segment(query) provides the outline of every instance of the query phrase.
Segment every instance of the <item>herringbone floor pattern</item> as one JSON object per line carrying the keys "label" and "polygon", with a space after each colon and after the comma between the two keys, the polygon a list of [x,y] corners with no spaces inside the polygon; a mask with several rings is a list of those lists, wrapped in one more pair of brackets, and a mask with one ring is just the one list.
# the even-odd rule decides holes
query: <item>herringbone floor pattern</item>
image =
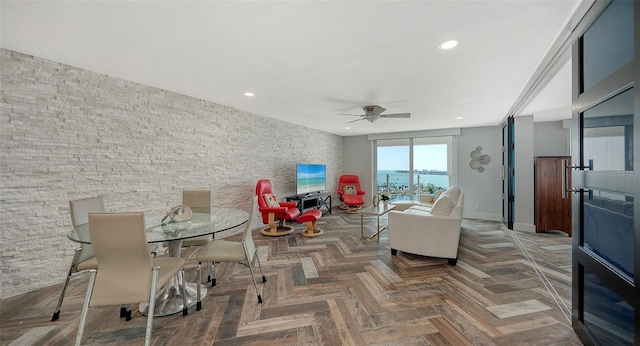
{"label": "herringbone floor pattern", "polygon": [[[254,237],[268,282],[259,284],[264,302],[259,305],[247,268],[237,264],[221,264],[217,266],[217,286],[209,289],[200,312],[192,308],[188,316],[176,315],[155,318],[152,343],[156,345],[513,345],[581,345],[570,326],[571,282],[571,240],[563,232],[537,234],[508,231],[499,222],[464,220],[458,264],[450,267],[446,260],[407,254],[390,255],[387,232],[383,232],[380,242],[360,238],[360,218],[337,210],[319,220],[319,227],[325,230],[325,235],[315,238],[304,238],[299,235],[302,225],[296,225],[298,232],[285,237],[267,238],[254,231]],[[49,322],[62,284],[2,300],[0,345],[69,345],[74,343],[88,276],[80,275],[72,279],[58,322]],[[83,343],[87,345],[141,345],[144,339],[146,318],[135,310],[133,318],[129,323],[118,317],[119,307],[102,307],[90,310]],[[195,282],[195,262],[190,262],[186,278]],[[367,230],[371,233],[375,225],[375,218],[365,218]],[[186,250],[182,255],[191,257],[192,251]]]}

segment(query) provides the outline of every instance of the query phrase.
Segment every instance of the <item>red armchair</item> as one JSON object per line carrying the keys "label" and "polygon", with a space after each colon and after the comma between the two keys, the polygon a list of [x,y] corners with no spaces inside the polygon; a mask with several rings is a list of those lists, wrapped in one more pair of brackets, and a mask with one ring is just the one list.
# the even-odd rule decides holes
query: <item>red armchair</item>
{"label": "red armchair", "polygon": [[[272,190],[272,186],[270,180],[265,179],[261,179],[257,182],[255,190],[258,202],[258,208],[262,215],[263,224],[268,224],[269,228],[261,230],[261,234],[268,236],[279,236],[291,234],[294,230],[293,227],[285,225],[285,220],[296,220],[299,215],[299,211],[296,206],[297,202],[286,202],[278,201]],[[277,219],[279,221],[278,225],[274,224]]]}
{"label": "red armchair", "polygon": [[342,209],[345,209],[349,212],[355,212],[364,205],[364,196],[365,192],[361,190],[359,179],[357,175],[342,175],[339,179],[338,190],[337,192],[341,201],[343,202]]}

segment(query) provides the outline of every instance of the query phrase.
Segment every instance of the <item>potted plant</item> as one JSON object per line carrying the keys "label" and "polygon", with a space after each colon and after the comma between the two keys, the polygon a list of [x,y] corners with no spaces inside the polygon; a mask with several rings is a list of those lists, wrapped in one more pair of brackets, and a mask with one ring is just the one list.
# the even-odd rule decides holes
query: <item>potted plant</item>
{"label": "potted plant", "polygon": [[380,199],[383,203],[385,207],[387,206],[390,199],[390,197],[388,195],[382,194],[380,198]]}

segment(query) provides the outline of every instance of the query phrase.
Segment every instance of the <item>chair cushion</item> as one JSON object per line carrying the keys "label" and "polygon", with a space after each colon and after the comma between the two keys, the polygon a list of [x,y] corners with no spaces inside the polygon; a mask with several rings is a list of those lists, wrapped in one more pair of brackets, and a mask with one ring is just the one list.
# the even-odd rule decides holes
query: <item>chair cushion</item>
{"label": "chair cushion", "polygon": [[210,242],[213,238],[212,234],[207,234],[209,235],[206,235],[190,238],[183,240],[182,247],[198,246],[205,245]]}
{"label": "chair cushion", "polygon": [[317,221],[322,215],[322,211],[321,211],[317,209],[313,209],[315,210],[310,210],[306,211],[300,216],[297,218],[297,222],[301,223],[311,221]]}
{"label": "chair cushion", "polygon": [[431,215],[449,215],[455,206],[457,202],[457,198],[452,195],[446,194],[442,194],[435,202],[431,210]]}
{"label": "chair cushion", "polygon": [[356,185],[344,185],[343,188],[343,195],[351,196],[356,195],[357,195],[357,190]]}
{"label": "chair cushion", "polygon": [[197,252],[196,259],[203,262],[247,262],[246,255],[242,243],[233,241],[218,240],[214,240],[202,248]]}
{"label": "chair cushion", "polygon": [[446,195],[451,195],[455,196],[456,200],[458,198],[461,191],[459,187],[455,186],[451,186],[453,187],[450,187],[441,194],[441,196]]}
{"label": "chair cushion", "polygon": [[419,210],[427,212],[431,212],[432,208],[432,206],[419,205],[415,205],[410,207],[412,209]]}
{"label": "chair cushion", "polygon": [[268,194],[263,194],[263,197],[267,206],[270,207],[280,207],[280,205],[275,194],[271,193],[266,193]]}
{"label": "chair cushion", "polygon": [[351,195],[347,196],[343,196],[343,201],[346,206],[359,206],[364,204],[364,197],[361,195]]}
{"label": "chair cushion", "polygon": [[432,214],[428,211],[427,211],[415,208],[416,207],[411,207],[403,212],[403,213],[408,214],[425,216],[429,216]]}
{"label": "chair cushion", "polygon": [[93,269],[97,269],[98,267],[97,261],[95,257],[91,257],[87,259],[78,263],[77,262],[76,269],[74,270],[79,271]]}

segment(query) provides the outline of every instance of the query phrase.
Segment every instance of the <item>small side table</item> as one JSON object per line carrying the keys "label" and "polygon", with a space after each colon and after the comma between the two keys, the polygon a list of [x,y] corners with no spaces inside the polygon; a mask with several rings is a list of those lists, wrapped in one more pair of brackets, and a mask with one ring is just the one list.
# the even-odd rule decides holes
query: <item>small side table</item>
{"label": "small side table", "polygon": [[[377,206],[371,206],[363,208],[356,212],[361,215],[361,239],[376,239],[378,242],[380,238],[380,232],[386,228],[386,226],[380,226],[380,216],[384,215],[390,210],[394,209],[396,206],[392,204],[387,204],[386,206],[382,203]],[[365,236],[364,231],[364,215],[370,216],[368,215],[376,216],[377,220],[377,231],[373,235],[369,236]]]}

